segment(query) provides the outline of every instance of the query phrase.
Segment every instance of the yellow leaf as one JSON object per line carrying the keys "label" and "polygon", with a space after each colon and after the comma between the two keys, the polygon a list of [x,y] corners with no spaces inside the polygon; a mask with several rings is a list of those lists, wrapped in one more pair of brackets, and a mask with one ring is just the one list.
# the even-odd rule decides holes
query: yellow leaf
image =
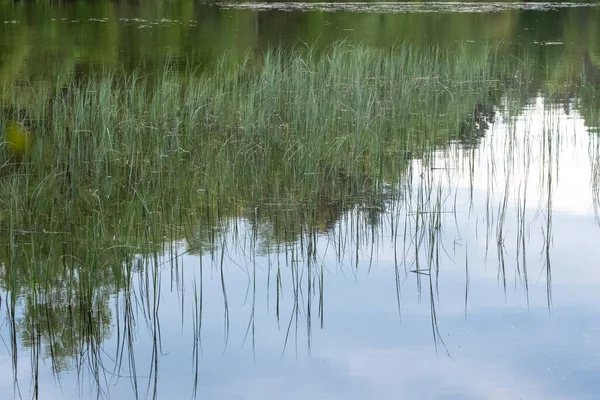
{"label": "yellow leaf", "polygon": [[35,141],[35,135],[27,130],[20,124],[10,119],[6,124],[5,132],[6,138],[6,144],[9,155],[13,157],[18,161],[22,160],[23,156],[31,149]]}

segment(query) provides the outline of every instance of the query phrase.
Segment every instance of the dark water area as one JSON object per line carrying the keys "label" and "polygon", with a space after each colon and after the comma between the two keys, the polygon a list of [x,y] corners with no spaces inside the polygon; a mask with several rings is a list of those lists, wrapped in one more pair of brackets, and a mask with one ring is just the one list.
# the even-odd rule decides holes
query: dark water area
{"label": "dark water area", "polygon": [[[393,159],[365,154],[361,171],[380,170],[379,181],[354,179],[351,169],[324,168],[334,184],[319,187],[315,202],[290,201],[312,177],[323,174],[316,162],[314,171],[285,163],[311,144],[301,142],[280,152],[268,150],[257,133],[242,150],[219,165],[215,186],[194,186],[191,167],[169,175],[160,168],[130,188],[131,198],[106,211],[103,196],[121,197],[120,190],[104,182],[119,179],[116,167],[72,185],[78,169],[101,163],[112,140],[103,139],[91,150],[84,145],[103,130],[126,135],[125,125],[138,117],[125,111],[114,129],[107,121],[99,131],[66,130],[73,138],[62,144],[88,150],[68,156],[63,172],[61,151],[35,153],[53,169],[47,176],[37,176],[39,169],[4,163],[0,175],[0,398],[79,399],[189,398],[236,399],[597,399],[600,392],[600,274],[597,267],[600,251],[600,2],[246,2],[162,1],[37,2],[0,0],[0,87],[5,151],[15,131],[8,123],[14,108],[23,112],[74,87],[86,92],[85,83],[115,70],[127,77],[157,75],[169,69],[186,82],[203,72],[227,70],[222,64],[260,66],[268,50],[308,49],[326,58],[328,46],[341,40],[350,48],[391,48],[407,45],[415,54],[435,47],[453,54],[493,54],[486,63],[506,63],[510,75],[484,77],[490,90],[482,94],[455,92],[438,76],[407,76],[415,83],[438,79],[449,106],[441,101],[431,119],[450,120],[451,111],[462,116],[455,126],[411,120],[398,127],[398,143],[427,135],[427,143],[398,151],[386,140],[375,148]],[[342,149],[347,138],[393,136],[376,114],[353,133],[362,116],[358,102],[342,105],[333,119],[352,121],[328,149]],[[189,152],[184,142],[164,145],[177,136],[166,121],[155,133],[167,132],[152,151],[159,159]],[[145,171],[135,163],[141,147],[123,149],[124,176],[131,182]],[[244,127],[213,147],[215,155],[245,134],[244,118],[236,114],[230,119]],[[276,112],[281,124],[270,133],[311,122],[284,119]],[[78,91],[67,114],[82,121],[88,111],[77,111]],[[229,188],[236,176],[250,177],[247,187]],[[166,115],[187,115],[165,100]],[[271,162],[264,167],[253,162],[262,151]],[[57,116],[60,111],[43,109],[40,115]],[[126,108],[148,110],[132,100]],[[56,176],[69,185],[51,187]],[[349,152],[336,157],[350,159],[357,155]],[[370,197],[354,187],[367,186]],[[95,214],[111,222],[102,226]]]}
{"label": "dark water area", "polygon": [[119,2],[69,2],[41,6],[36,3],[3,1],[0,5],[0,80],[34,79],[40,76],[55,78],[59,73],[73,76],[99,66],[122,66],[130,70],[142,64],[149,69],[162,68],[167,60],[176,64],[190,64],[200,68],[214,65],[224,52],[237,54],[239,58],[272,46],[326,45],[337,39],[383,46],[397,45],[406,42],[419,46],[460,42],[494,45],[500,54],[531,54],[558,62],[566,54],[571,57],[594,56],[598,45],[600,8],[596,3],[470,3],[380,3],[376,2],[356,3],[216,2],[188,1],[139,3]]}

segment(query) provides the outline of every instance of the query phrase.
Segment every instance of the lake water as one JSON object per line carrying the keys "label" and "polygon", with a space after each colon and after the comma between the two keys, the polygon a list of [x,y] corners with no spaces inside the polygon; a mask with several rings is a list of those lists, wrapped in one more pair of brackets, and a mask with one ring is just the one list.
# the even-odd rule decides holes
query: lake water
{"label": "lake water", "polygon": [[[485,123],[478,120],[478,137],[434,148],[425,156],[411,158],[405,174],[384,182],[384,196],[377,206],[359,203],[336,212],[316,229],[282,233],[281,219],[296,218],[291,205],[265,203],[252,208],[241,205],[237,216],[225,217],[213,226],[196,226],[186,240],[175,240],[151,255],[131,252],[134,268],[125,285],[98,282],[98,303],[89,310],[89,325],[72,322],[72,303],[61,301],[64,287],[57,284],[56,291],[35,293],[36,281],[28,278],[17,294],[10,281],[8,252],[0,253],[0,397],[54,399],[102,398],[311,399],[598,399],[600,364],[600,275],[597,264],[600,257],[600,122],[600,6],[595,3],[274,3],[175,1],[171,2],[17,3],[0,1],[0,79],[10,85],[78,79],[107,66],[122,66],[126,73],[141,65],[145,71],[189,65],[211,70],[225,51],[241,61],[248,52],[261,53],[270,47],[325,46],[338,39],[384,47],[406,42],[417,47],[430,44],[496,47],[498,55],[537,62],[540,67],[528,72],[529,91],[518,105],[506,95],[497,98]],[[35,247],[40,240],[34,235],[18,245]],[[9,237],[7,218],[1,217],[2,233]],[[102,326],[101,331],[86,335],[90,325]]]}

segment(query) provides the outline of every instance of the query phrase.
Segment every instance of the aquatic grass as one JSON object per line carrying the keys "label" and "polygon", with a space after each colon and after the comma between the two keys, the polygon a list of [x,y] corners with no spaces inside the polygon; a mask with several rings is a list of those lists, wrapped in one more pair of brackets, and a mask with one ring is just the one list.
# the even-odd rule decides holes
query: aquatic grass
{"label": "aquatic grass", "polygon": [[[172,227],[207,217],[213,221],[259,205],[287,210],[313,208],[336,210],[331,217],[358,201],[380,199],[384,181],[394,184],[413,159],[427,157],[433,148],[443,148],[456,138],[459,125],[474,103],[480,102],[493,87],[487,50],[471,56],[465,46],[456,50],[433,47],[420,53],[406,45],[388,50],[339,43],[318,56],[311,49],[286,52],[275,50],[266,53],[262,60],[245,59],[241,64],[232,66],[225,58],[215,69],[199,76],[182,76],[167,68],[156,76],[127,75],[117,71],[64,85],[59,81],[52,96],[47,85],[33,97],[20,98],[22,91],[15,91],[11,103],[31,130],[35,131],[40,141],[27,161],[15,171],[5,169],[2,196],[11,207],[0,229],[11,231],[59,232],[71,240],[93,238],[96,246],[103,249],[112,238],[121,246],[135,248],[146,241],[158,249],[161,243],[180,234],[181,229]],[[302,217],[312,226],[331,223]]]}
{"label": "aquatic grass", "polygon": [[[121,376],[121,359],[126,356],[137,397],[140,390],[136,370],[147,367],[155,380],[160,341],[158,276],[161,270],[158,258],[173,241],[183,240],[191,254],[212,254],[213,267],[222,284],[225,342],[229,332],[229,296],[226,284],[227,256],[234,246],[225,240],[244,220],[252,226],[251,281],[256,283],[256,257],[277,251],[273,269],[277,321],[283,319],[287,338],[298,340],[298,321],[312,314],[312,297],[319,296],[319,316],[323,325],[324,273],[315,247],[318,239],[331,233],[339,262],[349,264],[355,274],[365,245],[369,248],[369,269],[373,263],[382,216],[393,208],[397,235],[405,243],[396,260],[396,285],[400,305],[400,282],[410,269],[416,272],[418,286],[431,296],[433,318],[441,259],[447,251],[441,237],[452,198],[442,188],[444,181],[435,171],[439,154],[458,155],[460,147],[474,146],[484,133],[482,112],[497,106],[497,90],[521,100],[522,88],[510,92],[501,82],[514,75],[511,64],[495,64],[493,51],[433,47],[418,51],[406,45],[385,49],[337,43],[321,54],[310,49],[267,51],[260,60],[249,56],[237,65],[226,58],[212,70],[197,73],[187,69],[184,75],[167,67],[154,75],[127,74],[117,70],[46,89],[23,99],[17,90],[11,98],[12,109],[0,115],[3,124],[15,112],[39,139],[25,161],[0,169],[0,202],[5,206],[0,219],[0,230],[6,234],[0,250],[0,283],[13,295],[18,294],[29,300],[27,306],[38,317],[48,305],[38,299],[48,298],[54,310],[72,310],[78,332],[71,343],[58,334],[58,318],[50,319],[42,336],[49,349],[57,348],[53,340],[62,340],[66,356],[89,348],[91,379],[100,386],[104,369],[98,346],[106,337],[112,309],[122,325],[118,331],[118,353],[111,377]],[[135,330],[144,323],[154,339],[152,366],[141,366],[134,357]],[[194,307],[194,359],[198,363],[203,306],[201,269]],[[282,298],[291,294],[293,302],[289,316],[280,314]],[[254,314],[250,315],[247,332],[254,344]],[[56,372],[68,366],[56,358]],[[440,335],[432,317],[434,338]],[[308,322],[306,334],[310,341],[312,325]],[[452,178],[449,167],[444,178]]]}

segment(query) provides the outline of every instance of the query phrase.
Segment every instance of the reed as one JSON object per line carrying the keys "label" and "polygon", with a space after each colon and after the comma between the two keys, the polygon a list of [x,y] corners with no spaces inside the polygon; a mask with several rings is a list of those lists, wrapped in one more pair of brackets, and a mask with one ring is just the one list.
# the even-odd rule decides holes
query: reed
{"label": "reed", "polygon": [[[55,372],[86,362],[99,389],[105,367],[98,346],[106,339],[113,309],[122,323],[117,330],[123,345],[115,360],[128,356],[130,371],[135,372],[133,348],[135,322],[132,297],[139,296],[144,320],[155,339],[154,357],[157,353],[159,288],[156,279],[160,257],[171,242],[184,239],[190,253],[213,254],[215,263],[221,271],[226,327],[228,323],[227,290],[223,276],[227,232],[236,231],[240,216],[252,224],[254,249],[257,253],[284,252],[294,281],[295,309],[298,314],[303,271],[297,260],[307,260],[309,287],[317,292],[322,321],[324,271],[315,258],[317,237],[322,232],[338,233],[335,243],[340,260],[352,252],[357,266],[358,248],[366,239],[375,243],[382,214],[389,207],[400,209],[405,198],[405,232],[393,231],[392,236],[404,235],[406,245],[414,248],[416,271],[435,276],[442,249],[440,239],[445,198],[427,172],[415,182],[414,165],[433,166],[436,154],[475,144],[483,131],[483,112],[497,106],[499,96],[507,94],[506,76],[514,77],[514,65],[497,61],[492,48],[474,51],[465,46],[433,47],[418,51],[406,45],[385,49],[337,43],[320,53],[312,49],[272,50],[237,64],[225,56],[216,68],[202,72],[165,69],[153,75],[128,74],[115,70],[77,81],[34,87],[26,95],[12,87],[5,88],[3,97],[11,102],[0,116],[0,126],[15,118],[37,138],[18,163],[5,152],[0,152],[0,230],[4,239],[0,247],[0,284],[10,296],[9,307],[14,316],[18,297],[27,299],[25,324],[15,328],[13,351],[17,351],[17,333],[40,353],[51,354]],[[195,329],[201,330],[202,296],[200,287],[194,294]],[[281,271],[278,263],[275,282],[278,311]],[[139,289],[131,285],[136,272],[143,272]],[[518,85],[514,97],[527,91],[524,85]],[[60,322],[65,314],[70,318],[67,330]],[[420,266],[418,257],[425,254],[425,266]],[[86,360],[69,357],[86,353]],[[119,297],[110,305],[111,293]],[[253,319],[247,328],[253,332]]]}

